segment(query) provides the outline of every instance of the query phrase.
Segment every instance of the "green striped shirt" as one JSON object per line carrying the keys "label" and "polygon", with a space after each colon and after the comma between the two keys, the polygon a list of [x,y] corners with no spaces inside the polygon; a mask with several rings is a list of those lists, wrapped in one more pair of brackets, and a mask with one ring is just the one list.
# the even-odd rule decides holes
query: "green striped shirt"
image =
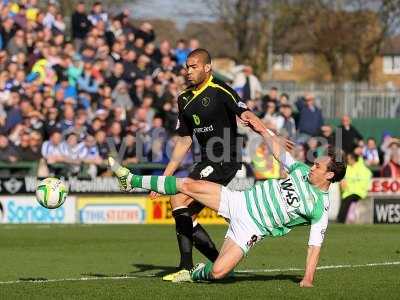
{"label": "green striped shirt", "polygon": [[271,179],[257,184],[250,189],[245,191],[246,204],[249,215],[258,228],[266,235],[279,236],[286,234],[296,225],[311,224],[319,221],[324,211],[324,202],[328,200],[328,193],[320,190],[311,185],[308,181],[308,175],[310,168],[306,165],[297,161],[288,170],[289,176],[284,179]]}

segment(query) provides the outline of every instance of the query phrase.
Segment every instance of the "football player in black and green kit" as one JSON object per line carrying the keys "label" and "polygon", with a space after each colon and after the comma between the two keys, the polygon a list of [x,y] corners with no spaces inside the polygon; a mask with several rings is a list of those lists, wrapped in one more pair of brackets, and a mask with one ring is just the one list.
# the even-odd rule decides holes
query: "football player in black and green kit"
{"label": "football player in black and green kit", "polygon": [[[238,139],[236,117],[240,118],[245,124],[251,120],[255,122],[261,122],[255,115],[248,110],[235,91],[223,82],[214,78],[211,73],[211,57],[206,49],[196,49],[189,54],[186,64],[188,87],[178,96],[179,115],[176,129],[179,136],[170,161],[164,172],[165,176],[173,175],[179,166],[192,144],[192,136],[196,137],[201,148],[201,161],[196,164],[188,177],[194,179],[200,179],[218,183],[225,186],[233,179],[236,173],[241,167],[241,158],[237,148],[241,149]],[[169,281],[182,272],[188,272],[193,266],[192,251],[193,245],[213,263],[218,256],[218,251],[204,228],[194,220],[196,216],[204,206],[187,195],[180,193],[171,197],[171,204],[176,225],[177,238],[180,252],[180,262],[178,272],[164,276],[163,280]]]}

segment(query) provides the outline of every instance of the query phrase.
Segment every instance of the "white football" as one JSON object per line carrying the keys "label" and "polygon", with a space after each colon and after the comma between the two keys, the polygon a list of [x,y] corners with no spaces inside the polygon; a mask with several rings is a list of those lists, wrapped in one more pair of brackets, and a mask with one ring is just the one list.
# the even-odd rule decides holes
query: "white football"
{"label": "white football", "polygon": [[51,209],[57,208],[61,206],[65,201],[68,193],[68,189],[66,185],[62,180],[55,178],[47,178],[41,181],[40,181],[36,189],[36,198],[40,205],[46,208]]}

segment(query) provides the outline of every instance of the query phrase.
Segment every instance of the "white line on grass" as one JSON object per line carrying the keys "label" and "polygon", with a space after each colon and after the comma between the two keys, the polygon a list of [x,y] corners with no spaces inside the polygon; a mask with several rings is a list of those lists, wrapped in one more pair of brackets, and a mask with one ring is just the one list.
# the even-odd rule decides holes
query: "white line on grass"
{"label": "white line on grass", "polygon": [[114,277],[88,277],[74,278],[54,279],[40,279],[36,280],[34,279],[30,280],[26,280],[6,281],[0,281],[0,284],[6,284],[27,283],[46,283],[55,282],[76,281],[87,281],[108,280],[117,280],[134,279],[138,277],[130,276],[116,276]]}
{"label": "white line on grass", "polygon": [[[361,268],[366,267],[383,266],[400,265],[400,261],[395,261],[393,262],[371,263],[363,264],[349,265],[351,264],[341,265],[334,265],[322,266],[316,268],[319,270],[335,269],[348,268]],[[305,269],[303,268],[287,268],[285,269],[258,269],[238,270],[234,272],[237,273],[269,273],[275,272],[296,271],[302,271]]]}
{"label": "white line on grass", "polygon": [[[29,283],[38,283],[36,284],[45,283],[57,282],[76,281],[86,281],[109,280],[119,280],[134,279],[139,278],[134,276],[116,276],[112,277],[92,277],[70,278],[59,279],[37,280],[27,280],[5,281],[0,281],[0,285],[8,284]],[[359,268],[381,266],[387,266],[400,265],[400,261],[395,261],[391,262],[372,263],[362,264],[358,264],[352,265],[348,264],[344,265],[335,265],[321,266],[316,269],[321,270],[333,269],[350,268]],[[277,269],[256,269],[238,270],[234,273],[273,273],[278,272],[299,271],[303,271],[305,268],[293,268]],[[146,277],[155,277],[154,273],[143,276]]]}

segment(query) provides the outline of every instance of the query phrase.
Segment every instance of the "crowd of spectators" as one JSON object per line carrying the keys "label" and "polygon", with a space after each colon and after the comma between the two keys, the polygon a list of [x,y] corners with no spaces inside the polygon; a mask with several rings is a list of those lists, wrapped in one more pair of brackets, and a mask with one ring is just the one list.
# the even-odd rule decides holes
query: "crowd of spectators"
{"label": "crowd of spectators", "polygon": [[[23,161],[37,161],[44,157],[51,173],[61,162],[73,166],[67,171],[71,174],[78,174],[82,162],[100,166],[107,154],[113,151],[121,154],[126,162],[149,161],[161,162],[165,160],[163,151],[167,146],[172,147],[174,131],[177,114],[177,95],[184,87],[183,65],[189,52],[200,46],[197,40],[179,40],[175,46],[166,40],[155,44],[155,33],[150,23],[145,22],[137,27],[132,24],[127,10],[115,16],[104,10],[101,2],[94,3],[89,12],[84,1],[77,3],[70,20],[71,31],[66,32],[67,27],[59,7],[51,2],[44,8],[39,8],[37,0],[27,0],[18,2],[0,1],[0,160],[8,162]],[[136,153],[138,138],[143,145],[141,153]]]}
{"label": "crowd of spectators", "polygon": [[[154,162],[166,163],[173,147],[177,114],[177,95],[185,87],[184,66],[188,53],[199,47],[198,39],[180,40],[173,46],[168,40],[156,41],[156,35],[151,24],[147,22],[134,26],[127,10],[114,16],[104,10],[101,2],[95,2],[89,10],[84,2],[78,2],[69,21],[69,31],[64,16],[57,5],[51,2],[45,8],[39,8],[37,0],[22,0],[18,2],[0,0],[0,162],[45,161],[49,174],[63,171],[70,175],[80,174],[83,165],[90,176],[96,176],[107,169],[101,166],[109,153],[120,153],[125,163]],[[260,116],[268,127],[298,142],[296,153],[298,159],[311,164],[327,145],[336,143],[335,135],[340,130],[343,135],[342,143],[343,149],[365,159],[365,163],[370,166],[383,166],[382,172],[384,176],[399,176],[399,142],[387,133],[379,149],[374,139],[366,139],[352,126],[349,116],[343,117],[341,126],[335,129],[326,123],[312,93],[298,99],[291,99],[289,95],[272,88],[264,96],[260,84],[251,67],[246,66],[237,75],[232,84],[250,109]],[[244,147],[243,153],[247,162],[251,163],[248,147]],[[193,160],[193,156],[189,155],[184,162],[189,165]],[[252,135],[242,128],[242,133],[249,139]]]}

